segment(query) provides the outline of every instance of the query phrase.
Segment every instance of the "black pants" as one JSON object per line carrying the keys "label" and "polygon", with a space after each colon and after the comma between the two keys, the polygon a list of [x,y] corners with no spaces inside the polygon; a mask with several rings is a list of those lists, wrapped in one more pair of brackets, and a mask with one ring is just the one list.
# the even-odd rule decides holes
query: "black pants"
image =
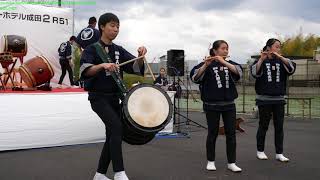
{"label": "black pants", "polygon": [[256,137],[257,141],[257,150],[261,152],[264,151],[265,145],[265,141],[266,133],[268,129],[269,123],[271,119],[271,115],[273,117],[273,121],[275,132],[275,140],[276,153],[278,154],[282,154],[283,152],[283,144],[284,134],[283,130],[284,118],[284,104],[272,104],[268,105],[262,105],[258,106],[259,110],[259,126]]}
{"label": "black pants", "polygon": [[219,128],[220,116],[222,115],[223,119],[226,137],[227,153],[227,154],[228,163],[235,163],[236,159],[236,134],[235,130],[236,114],[236,110],[234,109],[235,110],[221,111],[206,111],[206,115],[208,127],[208,134],[206,143],[207,155],[207,160],[210,161],[215,161],[215,150],[216,140],[219,132]]}
{"label": "black pants", "polygon": [[120,112],[121,108],[119,104],[119,100],[117,96],[113,96],[103,97],[105,96],[90,100],[93,111],[97,113],[105,125],[106,133],[106,140],[103,147],[99,161],[97,172],[102,174],[106,174],[109,165],[112,160],[112,162],[114,172],[124,171],[122,151],[122,123],[120,117]]}
{"label": "black pants", "polygon": [[68,71],[70,83],[72,85],[74,85],[73,76],[73,72],[68,60],[61,60],[60,58],[59,62],[61,66],[62,72],[62,73],[59,80],[58,84],[62,84],[64,78],[66,74],[66,71]]}

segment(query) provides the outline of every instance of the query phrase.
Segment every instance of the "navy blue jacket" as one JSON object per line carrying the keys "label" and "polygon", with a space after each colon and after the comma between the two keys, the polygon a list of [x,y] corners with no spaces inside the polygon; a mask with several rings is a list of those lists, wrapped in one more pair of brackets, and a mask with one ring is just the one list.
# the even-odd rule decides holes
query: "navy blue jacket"
{"label": "navy blue jacket", "polygon": [[289,60],[289,66],[285,65],[280,59],[265,59],[262,64],[259,71],[257,73],[256,69],[257,59],[250,67],[250,72],[252,76],[256,79],[255,86],[255,88],[257,95],[278,96],[283,96],[286,94],[287,78],[295,72],[296,64],[287,58],[288,62]]}
{"label": "navy blue jacket", "polygon": [[[90,66],[99,64],[104,63],[103,61],[97,53],[94,44],[90,45],[83,51],[80,62],[81,67],[80,68],[81,77],[85,82],[84,89],[89,92],[89,99],[91,94],[95,94],[92,92],[101,93],[113,93],[115,94],[119,92],[119,89],[116,83],[113,79],[110,72],[104,71],[103,70],[99,72],[93,77],[86,77],[85,72]],[[108,50],[108,53],[113,62],[113,63],[120,64],[131,59],[135,58],[135,56],[131,54],[122,47],[115,44],[107,45],[100,40],[99,43]],[[134,62],[132,62],[120,67],[120,73],[123,77],[123,71],[130,74],[134,74],[143,75],[144,73],[144,66],[140,67],[134,67]]]}
{"label": "navy blue jacket", "polygon": [[80,46],[83,50],[84,49],[91,44],[95,43],[95,42],[99,41],[100,37],[100,33],[98,29],[96,29],[89,25],[87,28],[82,29],[80,33],[78,35],[76,41]]}
{"label": "navy blue jacket", "polygon": [[59,47],[58,49],[59,57],[60,60],[68,60],[72,58],[72,47],[69,41],[62,43]]}
{"label": "navy blue jacket", "polygon": [[161,77],[161,75],[159,75],[155,80],[153,83],[157,85],[165,86],[168,85],[168,81],[166,77]]}
{"label": "navy blue jacket", "polygon": [[235,82],[241,78],[242,74],[242,67],[238,64],[232,61],[227,61],[236,66],[239,73],[239,75],[235,74],[226,67],[221,64],[221,63],[214,61],[207,68],[202,76],[197,80],[194,79],[195,76],[200,67],[205,63],[203,62],[194,67],[191,71],[190,76],[193,82],[199,84],[201,94],[201,98],[204,103],[211,103],[213,104],[221,102],[227,102],[234,101],[238,96]]}

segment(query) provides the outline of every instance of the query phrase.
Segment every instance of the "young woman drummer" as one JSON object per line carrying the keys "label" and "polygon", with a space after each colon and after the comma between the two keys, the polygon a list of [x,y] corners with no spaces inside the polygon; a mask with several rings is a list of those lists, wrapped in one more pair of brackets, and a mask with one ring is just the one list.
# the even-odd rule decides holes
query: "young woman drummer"
{"label": "young woman drummer", "polygon": [[[113,43],[119,32],[119,20],[117,16],[111,13],[106,13],[100,16],[98,23],[99,30],[101,34],[101,39],[97,42],[100,44],[93,44],[86,47],[81,56],[81,76],[85,81],[85,90],[89,91],[89,99],[93,110],[101,119],[105,125],[106,133],[106,140],[102,150],[96,174],[95,173],[94,180],[109,180],[105,175],[111,161],[115,173],[114,180],[129,180],[124,170],[122,151],[122,122],[120,118],[120,113],[121,107],[119,103],[119,97],[120,89],[112,75],[112,73],[117,72],[122,76],[123,71],[133,74],[134,73],[143,75],[144,71],[144,64],[142,60],[129,63],[119,68],[118,64],[129,60],[135,58],[135,57],[123,48]],[[104,62],[100,56],[96,45],[100,45],[97,47],[102,47],[105,52],[110,58],[112,62],[108,63]],[[147,51],[145,47],[138,47],[138,52],[139,56],[145,55]]]}
{"label": "young woman drummer", "polygon": [[236,108],[234,100],[238,97],[237,91],[235,83],[237,81],[242,77],[242,67],[238,64],[230,60],[225,59],[227,58],[229,50],[229,46],[227,42],[223,40],[216,40],[213,44],[210,50],[210,56],[192,69],[190,76],[193,82],[200,84],[201,98],[203,102],[203,107],[206,115],[208,127],[208,132],[206,145],[207,155],[207,170],[216,170],[215,163],[215,145],[219,130],[219,126],[220,116],[222,115],[225,129],[227,150],[228,169],[234,172],[241,172],[242,170],[235,164],[236,160],[236,129],[235,131],[236,123]]}
{"label": "young woman drummer", "polygon": [[253,63],[250,67],[250,71],[252,76],[256,79],[255,85],[256,95],[256,103],[258,107],[259,111],[259,126],[256,137],[257,143],[257,158],[263,160],[269,159],[264,152],[265,144],[265,139],[271,117],[273,118],[273,122],[275,131],[275,137],[276,159],[282,162],[287,162],[290,160],[283,155],[283,144],[284,134],[283,130],[284,118],[284,110],[286,90],[286,84],[288,76],[292,75],[295,71],[296,64],[289,59],[284,57],[280,54],[281,42],[277,39],[272,38],[268,40],[261,54],[260,58]]}

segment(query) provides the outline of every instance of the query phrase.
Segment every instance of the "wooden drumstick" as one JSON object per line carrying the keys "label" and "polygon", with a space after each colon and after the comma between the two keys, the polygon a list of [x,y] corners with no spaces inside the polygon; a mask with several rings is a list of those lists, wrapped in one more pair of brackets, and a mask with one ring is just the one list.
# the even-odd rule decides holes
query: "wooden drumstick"
{"label": "wooden drumstick", "polygon": [[145,62],[147,66],[147,67],[151,74],[154,81],[155,81],[155,77],[153,72],[150,66],[145,57],[143,59]]}
{"label": "wooden drumstick", "polygon": [[122,66],[130,63],[142,58],[144,58],[144,56],[139,56],[139,57],[129,60],[118,65],[120,68]]}

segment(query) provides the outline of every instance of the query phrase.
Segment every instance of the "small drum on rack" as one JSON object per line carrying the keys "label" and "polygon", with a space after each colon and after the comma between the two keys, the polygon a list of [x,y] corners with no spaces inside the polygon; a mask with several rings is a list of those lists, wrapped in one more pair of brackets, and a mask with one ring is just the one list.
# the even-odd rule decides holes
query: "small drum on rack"
{"label": "small drum on rack", "polygon": [[2,36],[0,44],[0,52],[11,52],[13,57],[24,57],[27,53],[27,42],[25,37],[16,35],[5,35],[3,36]]}
{"label": "small drum on rack", "polygon": [[45,83],[52,79],[54,75],[54,71],[48,60],[43,56],[36,56],[20,66],[19,68],[19,72],[21,76],[21,77],[28,87],[35,87]]}
{"label": "small drum on rack", "polygon": [[13,57],[11,53],[10,52],[6,52],[4,53],[0,53],[0,64],[1,64],[3,68],[8,68],[10,64],[11,65],[13,62]]}
{"label": "small drum on rack", "polygon": [[170,98],[166,92],[162,89],[154,85],[148,84],[139,84],[130,89],[123,101],[122,106],[122,110],[123,114],[122,118],[124,131],[123,136],[123,140],[129,144],[136,145],[142,145],[147,143],[153,139],[158,132],[165,128],[165,127],[169,122],[172,116],[173,108]]}

